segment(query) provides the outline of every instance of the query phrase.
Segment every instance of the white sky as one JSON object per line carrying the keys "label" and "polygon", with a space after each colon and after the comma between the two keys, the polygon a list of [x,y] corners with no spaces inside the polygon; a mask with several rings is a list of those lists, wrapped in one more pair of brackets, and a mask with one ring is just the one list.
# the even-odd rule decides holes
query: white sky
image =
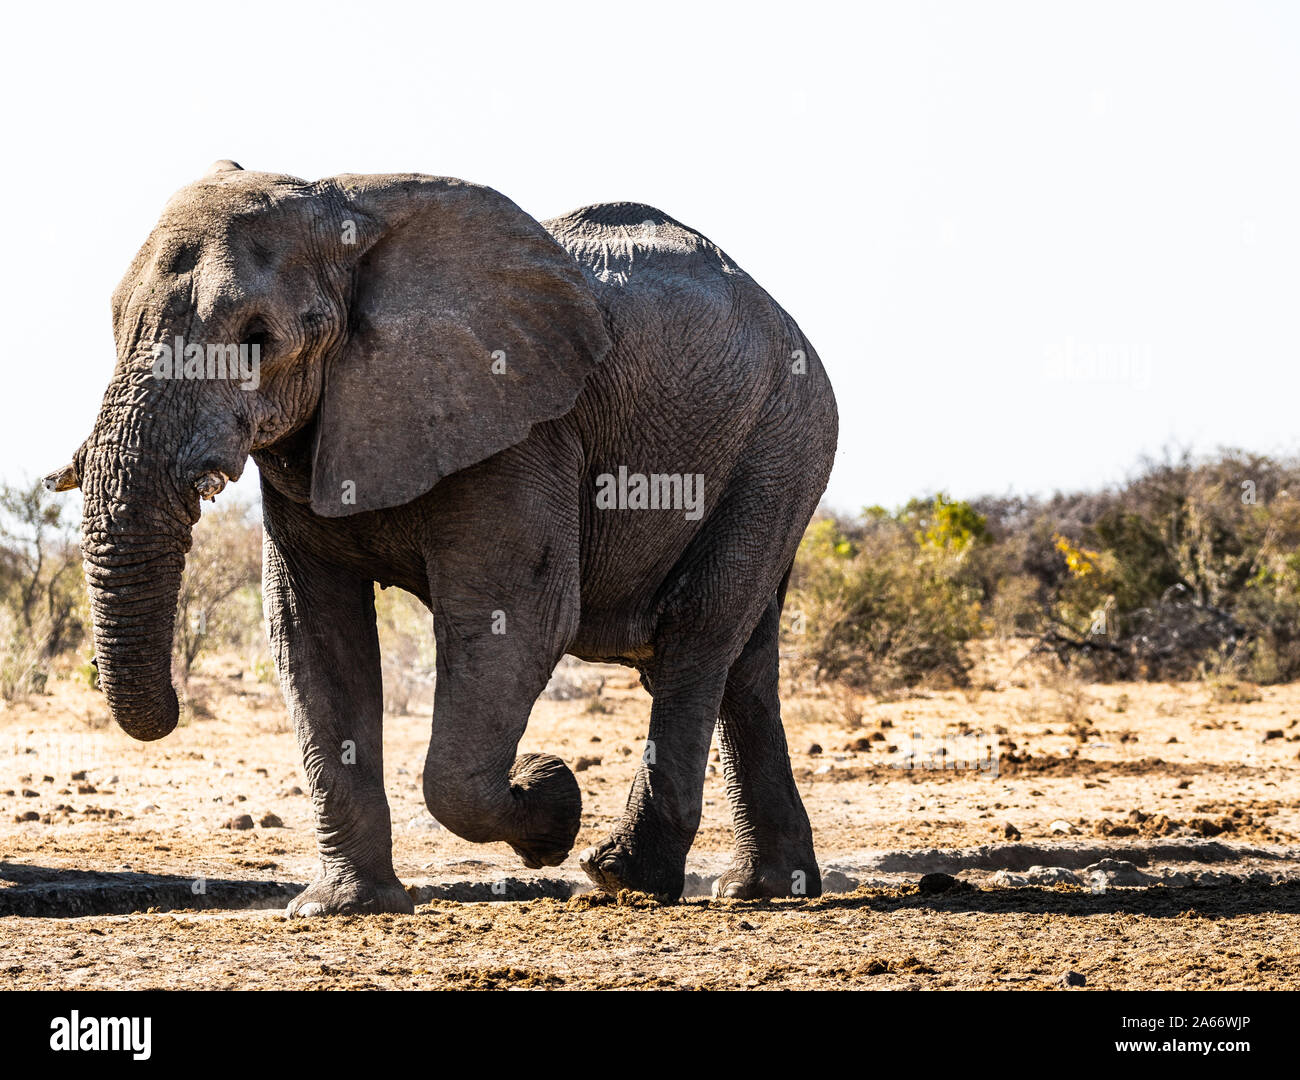
{"label": "white sky", "polygon": [[[9,379],[0,395],[0,478],[17,481],[62,465],[89,430],[113,362],[108,296],[170,195],[220,157],[312,179],[341,172],[418,171],[462,177],[496,187],[541,219],[602,199],[648,201],[710,236],[800,321],[830,371],[841,407],[840,455],[827,500],[848,511],[941,488],[960,495],[1094,486],[1122,478],[1140,454],[1171,445],[1295,451],[1300,329],[1300,8],[1279,3],[898,3],[888,4],[522,3],[166,3],[14,5],[0,82],[5,108],[3,292]],[[1099,345],[1110,366],[1089,370]]]}

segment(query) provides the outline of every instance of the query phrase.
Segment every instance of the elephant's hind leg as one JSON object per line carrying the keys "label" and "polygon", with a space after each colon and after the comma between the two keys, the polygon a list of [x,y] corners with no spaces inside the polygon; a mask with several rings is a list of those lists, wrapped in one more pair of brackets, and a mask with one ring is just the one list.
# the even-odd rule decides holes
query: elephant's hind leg
{"label": "elephant's hind leg", "polygon": [[[609,893],[624,888],[679,897],[685,880],[685,860],[699,825],[708,752],[729,683],[729,673],[740,663],[732,714],[749,713],[745,723],[761,733],[754,746],[777,735],[781,752],[754,749],[758,770],[790,770],[775,704],[775,637],[764,633],[745,646],[769,606],[775,608],[777,585],[792,560],[799,533],[792,517],[775,532],[787,538],[783,548],[756,538],[772,523],[772,507],[796,514],[771,486],[740,475],[671,574],[647,672],[653,696],[647,755],[638,769],[624,815],[605,842],[586,850],[579,861],[587,875]],[[771,707],[748,712],[751,694],[740,689],[758,683],[762,663],[772,663]]]}
{"label": "elephant's hind leg", "polygon": [[725,659],[712,660],[689,644],[659,650],[651,667],[653,697],[648,738],[623,817],[604,842],[586,849],[579,858],[583,870],[602,890],[614,894],[626,889],[678,899],[684,887],[686,858],[700,823],[703,786],[709,748],[726,676]]}
{"label": "elephant's hind leg", "polygon": [[745,899],[780,896],[818,896],[821,892],[820,875],[814,852],[811,826],[794,781],[780,714],[778,691],[778,648],[780,605],[774,595],[743,651],[729,670],[719,716],[719,743],[735,835],[735,853],[732,866],[714,883],[715,895]]}

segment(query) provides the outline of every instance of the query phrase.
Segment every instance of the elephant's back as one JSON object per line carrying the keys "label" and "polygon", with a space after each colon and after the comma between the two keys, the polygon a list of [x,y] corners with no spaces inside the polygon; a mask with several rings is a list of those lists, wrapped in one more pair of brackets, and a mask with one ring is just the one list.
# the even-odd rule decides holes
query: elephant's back
{"label": "elephant's back", "polygon": [[[742,506],[748,535],[765,537],[762,557],[743,556],[759,590],[774,589],[789,562],[784,550],[797,540],[824,486],[834,452],[836,421],[834,402],[818,358],[792,318],[715,244],[657,209],[641,203],[612,203],[589,207],[543,224],[583,269],[602,308],[612,344],[606,359],[593,370],[572,412],[561,423],[575,432],[584,459],[580,479],[583,645],[595,655],[613,656],[644,644],[688,551],[722,506]],[[626,484],[664,485],[693,480],[701,505],[641,513],[621,495]],[[613,507],[600,504],[600,494],[616,498]]]}
{"label": "elephant's back", "polygon": [[566,249],[596,286],[605,285],[625,286],[637,280],[681,276],[701,282],[730,275],[746,275],[713,241],[654,207],[640,202],[612,202],[591,205],[542,223],[560,245]]}
{"label": "elephant's back", "polygon": [[[673,450],[720,467],[727,456],[720,446],[738,455],[762,418],[784,418],[792,426],[806,425],[822,434],[837,427],[834,399],[818,357],[791,316],[711,240],[653,206],[635,201],[591,205],[542,224],[581,266],[602,309],[612,343],[610,352],[589,378],[575,410],[589,453],[596,442],[607,452],[615,444],[630,452],[639,447],[648,421]],[[796,456],[819,452],[815,437],[794,450]]]}

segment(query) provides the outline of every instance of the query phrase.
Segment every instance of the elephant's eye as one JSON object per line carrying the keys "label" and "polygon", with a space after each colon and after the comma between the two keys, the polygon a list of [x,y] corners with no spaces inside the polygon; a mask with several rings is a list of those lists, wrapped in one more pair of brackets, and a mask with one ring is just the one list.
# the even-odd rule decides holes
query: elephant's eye
{"label": "elephant's eye", "polygon": [[271,342],[271,334],[260,321],[255,321],[246,328],[243,335],[243,343],[249,346],[257,346],[261,352],[266,352]]}

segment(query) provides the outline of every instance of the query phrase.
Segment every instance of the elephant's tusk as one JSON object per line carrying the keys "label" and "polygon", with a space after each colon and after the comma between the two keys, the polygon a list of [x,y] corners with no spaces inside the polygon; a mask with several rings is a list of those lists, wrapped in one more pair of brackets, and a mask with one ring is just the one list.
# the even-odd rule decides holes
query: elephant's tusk
{"label": "elephant's tusk", "polygon": [[215,497],[223,490],[228,480],[225,474],[219,471],[214,470],[203,473],[196,479],[194,486],[201,498],[210,501],[215,501]]}
{"label": "elephant's tusk", "polygon": [[60,492],[79,488],[79,478],[74,465],[69,464],[61,469],[57,470],[43,478],[42,484],[49,492]]}

